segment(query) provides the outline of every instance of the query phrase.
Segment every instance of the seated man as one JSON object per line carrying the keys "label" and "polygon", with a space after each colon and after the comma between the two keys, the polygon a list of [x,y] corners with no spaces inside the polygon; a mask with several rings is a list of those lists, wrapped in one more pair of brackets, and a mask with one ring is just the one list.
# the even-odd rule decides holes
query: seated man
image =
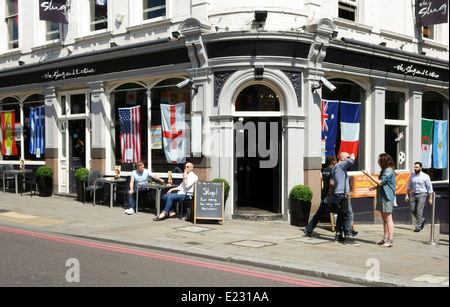
{"label": "seated man", "polygon": [[[148,179],[152,178],[161,182],[164,183],[164,180],[157,176],[153,174],[148,170],[144,169],[144,163],[140,161],[136,165],[136,170],[132,171],[130,182],[128,200],[129,205],[125,212],[126,214],[130,215],[136,212],[136,197],[137,189],[138,185],[144,185],[148,184]],[[147,192],[145,191],[139,191],[142,192]]]}
{"label": "seated man", "polygon": [[[193,173],[194,166],[191,162],[186,163],[185,168],[183,175],[183,180],[181,184],[177,187],[170,189],[162,198],[164,203],[166,204],[164,209],[159,216],[156,217],[152,220],[157,221],[164,220],[168,217],[176,217],[175,212],[171,212],[169,216],[169,211],[170,211],[174,202],[180,201],[187,197],[192,197],[194,191],[194,187],[195,183],[198,179],[197,175]],[[178,191],[178,193],[171,193],[174,191]]]}

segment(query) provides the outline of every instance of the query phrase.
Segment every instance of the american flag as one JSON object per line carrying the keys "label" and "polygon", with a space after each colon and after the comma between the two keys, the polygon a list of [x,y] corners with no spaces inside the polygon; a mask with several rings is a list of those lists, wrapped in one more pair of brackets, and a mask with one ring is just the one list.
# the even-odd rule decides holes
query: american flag
{"label": "american flag", "polygon": [[37,155],[39,152],[39,155],[45,153],[45,138],[44,140],[45,132],[45,106],[35,107],[30,107],[29,111],[30,125],[30,140],[29,153]]}
{"label": "american flag", "polygon": [[124,163],[135,163],[141,160],[141,136],[140,113],[140,105],[135,107],[127,108],[119,108],[118,113],[119,113],[120,135],[121,151],[122,155],[121,162]]}

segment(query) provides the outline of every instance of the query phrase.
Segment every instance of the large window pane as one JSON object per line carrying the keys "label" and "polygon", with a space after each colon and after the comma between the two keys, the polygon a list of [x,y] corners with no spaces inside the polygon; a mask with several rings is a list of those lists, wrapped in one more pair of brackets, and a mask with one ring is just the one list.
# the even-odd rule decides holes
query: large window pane
{"label": "large window pane", "polygon": [[91,31],[95,31],[103,29],[107,29],[108,25],[108,8],[107,1],[105,0],[101,1],[91,0]]}
{"label": "large window pane", "polygon": [[167,15],[166,14],[166,0],[143,0],[143,19],[145,20],[163,16]]}

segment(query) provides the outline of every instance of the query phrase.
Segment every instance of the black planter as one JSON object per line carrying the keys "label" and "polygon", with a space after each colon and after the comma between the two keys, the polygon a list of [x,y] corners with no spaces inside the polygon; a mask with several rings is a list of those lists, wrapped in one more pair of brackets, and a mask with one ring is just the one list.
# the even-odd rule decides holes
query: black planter
{"label": "black planter", "polygon": [[307,226],[309,220],[309,216],[311,208],[311,202],[295,201],[291,200],[290,202],[291,208],[291,224],[292,226],[305,227]]}
{"label": "black planter", "polygon": [[44,197],[48,197],[52,195],[53,188],[52,177],[38,177],[37,180],[38,188],[39,192],[39,196]]}
{"label": "black planter", "polygon": [[84,181],[82,181],[76,180],[76,188],[77,196],[76,200],[79,201],[83,201],[84,194],[84,190],[83,185],[84,187]]}

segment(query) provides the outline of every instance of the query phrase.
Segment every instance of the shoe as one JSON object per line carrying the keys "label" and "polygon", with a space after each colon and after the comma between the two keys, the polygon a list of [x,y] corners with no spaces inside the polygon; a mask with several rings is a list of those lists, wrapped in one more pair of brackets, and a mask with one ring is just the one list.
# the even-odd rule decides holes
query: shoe
{"label": "shoe", "polygon": [[423,223],[422,221],[421,228],[420,227],[421,231],[424,227],[426,220],[427,219],[423,218]]}
{"label": "shoe", "polygon": [[358,233],[358,231],[354,230],[352,230],[352,236],[355,237]]}
{"label": "shoe", "polygon": [[311,237],[312,237],[312,232],[307,231],[306,227],[305,229],[304,227],[303,232],[304,232],[306,236]]}
{"label": "shoe", "polygon": [[335,233],[335,237],[334,241],[337,242],[343,242],[344,240],[344,238],[341,232],[337,233]]}
{"label": "shoe", "polygon": [[135,213],[134,211],[135,210],[131,208],[127,210],[126,213],[126,214],[131,215]]}
{"label": "shoe", "polygon": [[353,238],[349,236],[345,236],[345,238],[343,242],[344,245],[346,245],[358,247],[359,245],[360,244],[356,242],[352,239]]}
{"label": "shoe", "polygon": [[129,209],[125,209],[124,212],[126,214],[127,214],[131,211],[129,210],[132,210],[132,208],[127,208]]}
{"label": "shoe", "polygon": [[414,230],[414,232],[420,232],[421,230],[421,228],[416,227]]}
{"label": "shoe", "polygon": [[393,247],[393,243],[391,243],[387,242],[379,246],[382,247],[389,247],[387,248]]}
{"label": "shoe", "polygon": [[170,212],[168,218],[176,218],[177,216],[175,212]]}
{"label": "shoe", "polygon": [[381,242],[375,243],[380,246],[381,246],[385,244],[386,242],[383,240],[379,241]]}
{"label": "shoe", "polygon": [[166,216],[164,216],[162,217],[158,216],[152,219],[155,221],[161,221],[166,219]]}

